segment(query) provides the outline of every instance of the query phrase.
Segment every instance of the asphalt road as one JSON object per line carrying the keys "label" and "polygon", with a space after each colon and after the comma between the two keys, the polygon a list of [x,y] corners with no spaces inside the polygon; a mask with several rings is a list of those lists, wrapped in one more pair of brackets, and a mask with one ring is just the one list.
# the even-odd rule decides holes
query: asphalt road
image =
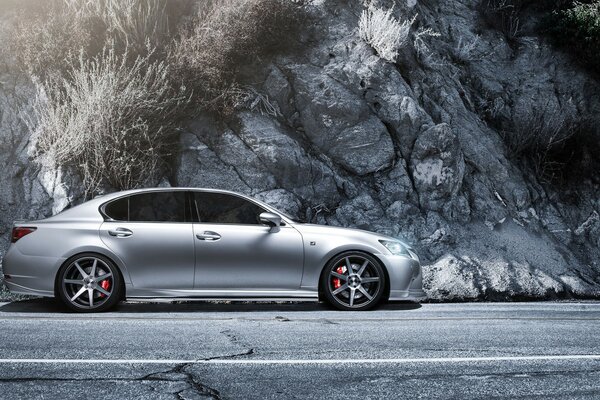
{"label": "asphalt road", "polygon": [[315,303],[256,304],[224,304],[202,303],[174,304],[123,304],[114,312],[93,315],[67,313],[49,301],[33,300],[0,304],[0,398],[78,399],[83,398],[121,399],[128,398],[177,399],[213,398],[232,399],[380,399],[419,398],[430,399],[521,398],[600,399],[600,303],[559,303],[391,304],[371,312],[337,312]]}

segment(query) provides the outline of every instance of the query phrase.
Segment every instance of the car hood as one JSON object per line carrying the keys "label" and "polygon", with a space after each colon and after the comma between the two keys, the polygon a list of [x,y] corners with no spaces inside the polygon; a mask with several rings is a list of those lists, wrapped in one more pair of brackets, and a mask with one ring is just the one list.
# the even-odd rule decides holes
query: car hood
{"label": "car hood", "polygon": [[412,246],[411,246],[403,240],[395,237],[361,229],[355,228],[342,227],[325,225],[304,223],[305,224],[295,224],[294,227],[302,233],[313,233],[349,236],[362,237],[368,240],[388,240],[401,242],[406,247],[412,250]]}

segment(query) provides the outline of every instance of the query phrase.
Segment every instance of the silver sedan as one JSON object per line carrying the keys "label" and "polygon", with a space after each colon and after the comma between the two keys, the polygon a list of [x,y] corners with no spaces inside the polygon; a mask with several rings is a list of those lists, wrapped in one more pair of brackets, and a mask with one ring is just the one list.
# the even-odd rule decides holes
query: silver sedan
{"label": "silver sedan", "polygon": [[102,196],[43,220],[14,223],[10,248],[3,259],[4,281],[11,292],[38,296],[57,297],[69,308],[76,311],[105,311],[124,299],[147,300],[166,299],[253,300],[302,299],[325,300],[341,310],[366,310],[385,300],[412,300],[424,297],[419,259],[409,246],[395,238],[361,230],[303,223],[257,200],[229,191],[187,188],[133,190]]}

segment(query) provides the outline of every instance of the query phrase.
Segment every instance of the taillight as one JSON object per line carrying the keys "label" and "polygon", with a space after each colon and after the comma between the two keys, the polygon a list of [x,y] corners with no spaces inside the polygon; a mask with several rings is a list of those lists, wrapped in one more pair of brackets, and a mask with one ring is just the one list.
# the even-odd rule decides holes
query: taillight
{"label": "taillight", "polygon": [[35,227],[13,227],[11,241],[13,243],[17,242],[18,240],[27,235],[33,232],[38,228]]}

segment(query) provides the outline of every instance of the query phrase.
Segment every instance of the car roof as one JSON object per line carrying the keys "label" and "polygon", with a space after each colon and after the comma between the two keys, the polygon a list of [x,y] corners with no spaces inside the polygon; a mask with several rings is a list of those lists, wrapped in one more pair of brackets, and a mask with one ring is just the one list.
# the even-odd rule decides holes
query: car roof
{"label": "car roof", "polygon": [[[272,212],[276,212],[279,216],[281,213],[270,205],[246,195],[236,192],[227,190],[211,188],[185,187],[156,187],[152,188],[143,188],[120,191],[98,196],[90,200],[68,209],[47,219],[48,220],[104,220],[99,210],[101,206],[106,203],[119,198],[142,193],[157,192],[184,191],[192,191],[220,193],[235,195],[256,203],[262,206]],[[286,222],[290,222],[289,218],[282,214],[282,216]]]}
{"label": "car roof", "polygon": [[170,191],[200,191],[207,192],[224,193],[247,197],[246,195],[236,192],[227,190],[211,188],[185,187],[156,187],[152,188],[141,188],[115,192],[98,196],[92,200],[102,199],[102,203],[110,200],[129,195],[143,193],[151,192]]}

